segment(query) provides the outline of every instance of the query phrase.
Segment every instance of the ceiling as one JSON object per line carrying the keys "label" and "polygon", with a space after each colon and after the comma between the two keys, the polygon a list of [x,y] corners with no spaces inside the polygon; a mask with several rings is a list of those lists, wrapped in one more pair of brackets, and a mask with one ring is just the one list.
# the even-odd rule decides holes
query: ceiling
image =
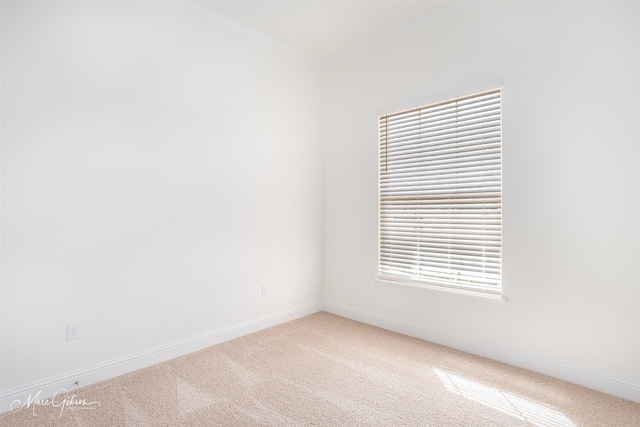
{"label": "ceiling", "polygon": [[301,0],[277,1],[268,0],[254,1],[237,0],[233,1],[208,0],[192,2],[218,15],[296,49],[320,61],[326,60],[392,30],[414,21],[448,5],[452,4],[456,0],[384,0],[380,1],[360,0],[319,0],[315,1]]}

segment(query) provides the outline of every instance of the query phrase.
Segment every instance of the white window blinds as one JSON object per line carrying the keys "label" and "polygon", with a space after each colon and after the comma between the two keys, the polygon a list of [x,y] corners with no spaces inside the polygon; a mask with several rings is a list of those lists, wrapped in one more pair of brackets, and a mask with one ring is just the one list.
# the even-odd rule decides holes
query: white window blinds
{"label": "white window blinds", "polygon": [[379,275],[381,279],[396,280],[487,293],[501,294],[501,89],[496,89],[419,108],[381,116],[379,122],[380,148],[379,195]]}

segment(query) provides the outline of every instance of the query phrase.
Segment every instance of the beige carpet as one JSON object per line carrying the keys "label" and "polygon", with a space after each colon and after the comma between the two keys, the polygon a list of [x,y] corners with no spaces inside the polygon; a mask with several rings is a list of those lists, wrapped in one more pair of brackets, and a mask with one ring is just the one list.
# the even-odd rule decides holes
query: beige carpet
{"label": "beige carpet", "polygon": [[0,426],[258,426],[527,426],[560,427],[583,426],[640,426],[640,405],[565,382],[325,313],[309,316],[104,382],[76,390],[74,402],[65,407],[39,406],[0,415]]}

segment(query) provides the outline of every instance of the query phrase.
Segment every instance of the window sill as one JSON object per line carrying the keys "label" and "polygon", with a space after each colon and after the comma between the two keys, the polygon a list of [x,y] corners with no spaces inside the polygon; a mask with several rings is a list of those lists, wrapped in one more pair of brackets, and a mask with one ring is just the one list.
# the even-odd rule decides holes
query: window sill
{"label": "window sill", "polygon": [[457,289],[435,286],[426,284],[422,285],[411,283],[378,278],[373,280],[373,282],[369,288],[370,291],[381,290],[387,290],[410,294],[413,295],[428,295],[434,292],[441,292],[449,294],[488,300],[490,301],[503,302],[508,302],[507,297],[503,295],[478,292],[461,290]]}

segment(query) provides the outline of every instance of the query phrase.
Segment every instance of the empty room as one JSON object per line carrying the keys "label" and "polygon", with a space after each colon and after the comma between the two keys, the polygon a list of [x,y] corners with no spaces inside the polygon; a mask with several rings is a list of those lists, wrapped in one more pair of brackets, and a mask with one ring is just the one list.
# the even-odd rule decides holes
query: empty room
{"label": "empty room", "polygon": [[1,1],[1,151],[0,426],[538,426],[543,427],[640,426],[640,1],[271,1]]}

